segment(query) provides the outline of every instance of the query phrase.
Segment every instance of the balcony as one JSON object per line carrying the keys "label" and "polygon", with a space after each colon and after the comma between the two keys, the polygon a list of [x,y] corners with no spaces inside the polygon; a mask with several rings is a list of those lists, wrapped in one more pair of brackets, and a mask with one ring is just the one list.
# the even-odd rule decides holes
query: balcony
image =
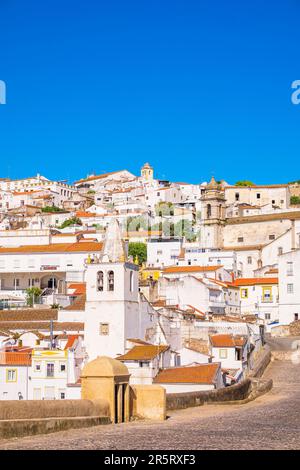
{"label": "balcony", "polygon": [[278,297],[272,296],[267,296],[269,297],[263,296],[261,298],[261,303],[271,303],[276,302],[277,304],[278,300]]}

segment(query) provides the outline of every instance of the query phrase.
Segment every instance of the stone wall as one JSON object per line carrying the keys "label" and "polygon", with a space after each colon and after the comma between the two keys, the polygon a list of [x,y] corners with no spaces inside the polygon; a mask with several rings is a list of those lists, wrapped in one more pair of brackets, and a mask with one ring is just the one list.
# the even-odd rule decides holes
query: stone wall
{"label": "stone wall", "polygon": [[215,390],[198,392],[167,394],[167,410],[179,409],[197,406],[202,405],[205,403],[222,402],[242,400],[246,399],[249,395],[251,391],[251,379],[246,379],[241,382],[237,384],[227,387]]}
{"label": "stone wall", "polygon": [[249,376],[250,377],[255,377],[257,378],[262,377],[263,374],[270,362],[272,357],[270,348],[267,344],[262,348],[261,352],[257,358],[255,364],[254,368],[250,371]]}
{"label": "stone wall", "polygon": [[108,403],[104,400],[90,401],[92,400],[21,400],[12,400],[8,401],[0,401],[0,420],[15,419],[51,418],[56,417],[103,416],[109,416],[109,408]]}
{"label": "stone wall", "polygon": [[255,366],[249,374],[249,377],[237,384],[216,390],[197,392],[171,394],[167,394],[167,399],[166,404],[168,410],[180,409],[185,408],[203,405],[205,403],[227,403],[242,402],[246,400],[251,400],[265,393],[271,389],[273,384],[272,380],[266,381],[260,379],[271,360],[271,352],[269,346],[266,345],[262,350],[260,355],[258,357]]}
{"label": "stone wall", "polygon": [[16,437],[44,433],[54,432],[79,427],[85,427],[102,424],[106,424],[111,423],[109,403],[105,400],[98,400],[94,401],[88,400],[47,400],[43,401],[39,400],[17,401],[0,401],[0,438]]}
{"label": "stone wall", "polygon": [[130,400],[131,416],[136,417],[155,420],[166,420],[166,391],[162,386],[158,385],[132,385],[131,388]]}

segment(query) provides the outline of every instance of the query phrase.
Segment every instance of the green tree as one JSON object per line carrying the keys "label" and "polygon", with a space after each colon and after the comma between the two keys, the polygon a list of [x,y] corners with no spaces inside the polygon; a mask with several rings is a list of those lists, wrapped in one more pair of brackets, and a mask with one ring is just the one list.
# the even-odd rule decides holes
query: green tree
{"label": "green tree", "polygon": [[80,218],[76,217],[72,217],[72,218],[66,220],[61,224],[60,228],[62,229],[70,226],[77,225],[82,225],[82,222]]}
{"label": "green tree", "polygon": [[254,186],[256,185],[252,182],[247,180],[240,180],[235,183],[235,186],[240,186],[245,187]]}
{"label": "green tree", "polygon": [[294,196],[296,195],[292,196],[291,196],[290,200],[290,204],[292,205],[296,205],[300,204],[300,197],[298,196]]}
{"label": "green tree", "polygon": [[184,237],[189,241],[195,241],[196,237],[196,235],[193,230],[193,223],[190,221],[186,219],[182,219],[175,224],[174,231],[175,236]]}
{"label": "green tree", "polygon": [[28,306],[32,307],[37,299],[39,298],[42,292],[40,288],[36,287],[31,287],[27,289],[26,290],[26,302]]}
{"label": "green tree", "polygon": [[147,258],[147,246],[145,243],[139,242],[130,242],[128,248],[128,255],[133,257],[134,261],[137,257],[140,265],[145,262],[146,262]]}
{"label": "green tree", "polygon": [[63,210],[58,207],[53,205],[54,206],[46,206],[41,209],[43,211],[41,212],[50,213],[60,212]]}
{"label": "green tree", "polygon": [[156,203],[155,210],[156,215],[161,216],[173,216],[174,214],[174,207],[172,203],[170,202],[161,202],[157,204]]}

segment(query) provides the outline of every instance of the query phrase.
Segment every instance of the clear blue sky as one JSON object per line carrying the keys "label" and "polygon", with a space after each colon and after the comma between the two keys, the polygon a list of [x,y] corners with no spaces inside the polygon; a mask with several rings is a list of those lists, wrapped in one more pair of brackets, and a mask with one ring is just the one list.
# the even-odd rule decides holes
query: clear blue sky
{"label": "clear blue sky", "polygon": [[226,0],[88,0],[0,0],[0,79],[7,83],[7,105],[0,105],[0,176],[15,178],[40,173],[51,178],[75,180],[91,172],[103,172],[126,168],[136,173],[146,160],[154,166],[157,177],[197,183],[214,175],[218,179],[225,179],[232,183],[239,179],[250,179],[257,183],[285,182],[300,178],[300,106],[291,104],[291,83],[300,78],[300,0]]}

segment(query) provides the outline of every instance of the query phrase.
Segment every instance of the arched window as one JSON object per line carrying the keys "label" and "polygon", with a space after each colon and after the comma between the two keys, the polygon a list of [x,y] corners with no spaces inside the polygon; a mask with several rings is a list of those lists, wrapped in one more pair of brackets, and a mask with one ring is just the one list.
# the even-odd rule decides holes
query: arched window
{"label": "arched window", "polygon": [[108,274],[108,291],[114,291],[114,273],[113,271],[109,271]]}
{"label": "arched window", "polygon": [[103,291],[104,285],[104,276],[103,271],[99,271],[97,274],[97,291]]}
{"label": "arched window", "polygon": [[130,292],[133,292],[134,288],[134,282],[133,271],[131,271],[130,274]]}
{"label": "arched window", "polygon": [[219,217],[221,220],[222,216],[222,206],[220,203],[219,208]]}
{"label": "arched window", "polygon": [[208,220],[211,216],[211,204],[207,204],[207,218]]}

